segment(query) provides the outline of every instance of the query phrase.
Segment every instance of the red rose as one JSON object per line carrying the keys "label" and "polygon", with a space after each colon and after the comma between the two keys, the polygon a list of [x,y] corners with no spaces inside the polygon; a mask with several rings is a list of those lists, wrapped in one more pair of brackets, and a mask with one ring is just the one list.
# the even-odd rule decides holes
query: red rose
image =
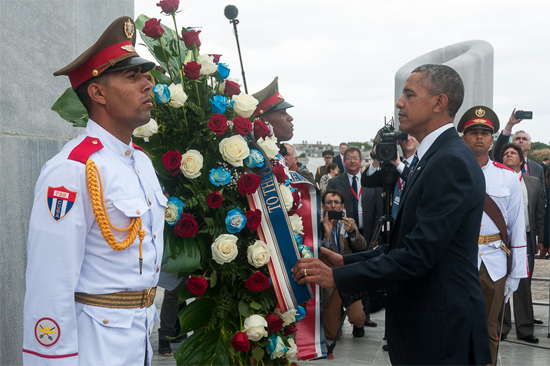
{"label": "red rose", "polygon": [[177,222],[174,227],[176,234],[182,237],[194,237],[198,231],[198,225],[193,216],[186,213],[182,213],[179,220]]}
{"label": "red rose", "polygon": [[163,0],[156,4],[156,5],[160,7],[164,13],[168,14],[172,12],[177,11],[179,6],[179,0]]}
{"label": "red rose", "polygon": [[198,63],[194,61],[191,61],[186,64],[183,69],[184,73],[188,79],[192,80],[196,80],[200,78],[201,74],[200,75],[200,70],[202,66]]}
{"label": "red rose", "polygon": [[250,346],[248,337],[245,333],[241,332],[237,332],[234,336],[231,341],[231,344],[235,351],[242,352],[246,352],[250,350]]}
{"label": "red rose", "polygon": [[143,33],[147,36],[151,38],[160,38],[164,32],[163,28],[160,24],[160,20],[155,18],[152,18],[147,21],[146,22],[142,30]]}
{"label": "red rose", "polygon": [[243,173],[239,179],[237,183],[237,188],[241,195],[251,194],[255,193],[259,186],[261,181],[260,175],[253,174]]}
{"label": "red rose", "polygon": [[234,133],[242,136],[246,136],[252,129],[252,125],[249,119],[238,116],[232,120],[233,124],[233,131]]}
{"label": "red rose", "polygon": [[190,292],[194,295],[199,297],[203,295],[205,292],[208,286],[207,281],[203,276],[191,276],[187,281],[186,285]]}
{"label": "red rose", "polygon": [[296,332],[296,327],[295,323],[291,323],[286,329],[285,327],[284,334],[286,336],[288,336]]}
{"label": "red rose", "polygon": [[228,127],[227,123],[227,119],[225,115],[216,113],[217,114],[213,114],[209,121],[207,125],[209,129],[218,135],[223,135],[226,130]]}
{"label": "red rose", "polygon": [[214,63],[218,63],[220,61],[220,57],[223,55],[219,54],[207,54],[210,56],[214,57],[213,61]]}
{"label": "red rose", "polygon": [[234,96],[235,95],[239,95],[241,92],[239,84],[236,83],[228,80],[226,80],[225,83],[225,93],[230,97]]}
{"label": "red rose", "polygon": [[258,119],[254,122],[254,135],[256,139],[266,137],[271,135],[271,132],[269,128],[266,124],[266,123]]}
{"label": "red rose", "polygon": [[283,319],[276,314],[274,313],[269,313],[265,318],[268,324],[268,329],[269,333],[274,333],[282,329],[283,323]]}
{"label": "red rose", "polygon": [[182,34],[182,38],[179,39],[183,40],[187,48],[192,48],[195,44],[197,48],[201,46],[201,43],[199,37],[199,33],[202,31],[196,31],[192,30],[186,32]]}
{"label": "red rose", "polygon": [[295,211],[299,208],[300,200],[301,200],[300,197],[298,190],[297,189],[292,192],[293,200],[293,204],[290,210],[291,211]]}
{"label": "red rose", "polygon": [[169,151],[162,156],[162,161],[164,164],[167,170],[171,171],[173,176],[177,175],[180,169],[181,162],[182,158],[182,155],[177,151]]}
{"label": "red rose", "polygon": [[[210,208],[217,208],[221,207],[223,200],[223,195],[219,191],[215,191],[210,193],[207,195],[207,203]],[[247,223],[248,225],[248,220]]]}
{"label": "red rose", "polygon": [[270,283],[268,277],[263,274],[259,272],[255,272],[246,280],[245,285],[246,288],[254,292],[259,292],[267,289],[270,287]]}
{"label": "red rose", "polygon": [[285,182],[287,178],[284,169],[284,167],[278,163],[277,164],[273,166],[272,170],[276,177],[279,184],[285,183]]}
{"label": "red rose", "polygon": [[246,223],[246,227],[250,229],[251,230],[257,230],[257,229],[260,224],[262,215],[260,210],[249,210],[244,214],[247,220]]}

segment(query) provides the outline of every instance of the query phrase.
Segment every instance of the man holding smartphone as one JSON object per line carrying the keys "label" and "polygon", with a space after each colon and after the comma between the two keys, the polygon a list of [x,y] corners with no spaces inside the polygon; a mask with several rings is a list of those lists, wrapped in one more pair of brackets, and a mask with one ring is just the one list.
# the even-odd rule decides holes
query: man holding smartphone
{"label": "man holding smartphone", "polygon": [[[322,224],[322,245],[334,252],[345,255],[352,253],[352,247],[356,252],[365,250],[367,245],[365,238],[360,233],[354,220],[345,216],[344,208],[345,204],[344,194],[340,191],[335,189],[327,189],[322,196],[322,209],[324,213]],[[342,321],[342,302],[337,289],[327,289],[323,288],[323,320],[325,337],[330,340],[337,339],[342,335],[337,333],[339,326]],[[348,311],[348,318],[353,327],[353,337],[363,337],[365,332],[363,326],[366,320],[366,316],[363,310],[362,302],[359,300],[350,305]]]}

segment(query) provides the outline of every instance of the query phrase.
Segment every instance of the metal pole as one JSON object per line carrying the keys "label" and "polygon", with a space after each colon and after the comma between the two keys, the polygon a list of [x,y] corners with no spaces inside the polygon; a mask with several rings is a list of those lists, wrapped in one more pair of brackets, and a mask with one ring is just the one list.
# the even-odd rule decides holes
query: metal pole
{"label": "metal pole", "polygon": [[245,93],[248,94],[247,86],[246,81],[244,68],[241,53],[238,35],[237,28],[237,24],[240,22],[236,19],[230,20],[231,24],[232,23],[234,28],[234,32],[238,49],[238,53],[240,61],[241,68],[243,80],[244,87],[245,89]]}

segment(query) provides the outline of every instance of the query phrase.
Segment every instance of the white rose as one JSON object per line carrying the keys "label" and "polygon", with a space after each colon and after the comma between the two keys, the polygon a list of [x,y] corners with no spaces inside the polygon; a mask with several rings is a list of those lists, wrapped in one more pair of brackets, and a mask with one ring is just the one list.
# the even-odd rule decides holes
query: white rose
{"label": "white rose", "polygon": [[202,169],[203,165],[203,157],[198,150],[188,150],[182,157],[180,169],[185,177],[192,179],[199,177],[201,174],[200,170]]}
{"label": "white rose", "polygon": [[261,138],[257,140],[258,144],[270,159],[274,159],[276,158],[279,151],[279,149],[277,145],[277,138],[274,136],[268,136],[270,137]]}
{"label": "white rose", "polygon": [[202,66],[200,71],[201,75],[210,75],[216,72],[218,67],[219,66],[214,63],[214,57],[207,54],[201,54],[198,59],[198,63]]}
{"label": "white rose", "polygon": [[244,327],[243,331],[247,334],[248,338],[253,341],[259,341],[261,338],[269,336],[267,331],[266,328],[268,326],[267,322],[263,316],[257,315],[251,315],[245,319],[244,323]]}
{"label": "white rose", "polygon": [[170,225],[174,225],[176,222],[178,218],[179,210],[177,206],[172,203],[168,202],[167,206],[164,211],[164,217],[166,222]]}
{"label": "white rose", "polygon": [[297,312],[296,309],[292,309],[282,314],[280,312],[278,309],[274,309],[276,310],[274,311],[277,315],[283,319],[283,326],[287,326],[295,322],[295,316]]}
{"label": "white rose", "polygon": [[250,154],[250,150],[246,141],[241,135],[235,135],[228,138],[225,138],[220,142],[219,147],[220,152],[224,160],[230,164],[236,167],[243,167],[243,160],[247,158]]}
{"label": "white rose", "polygon": [[175,108],[179,108],[183,106],[188,97],[183,90],[183,88],[181,84],[171,84],[168,88],[170,91],[171,99],[169,103],[169,105]]}
{"label": "white rose", "polygon": [[298,352],[298,349],[296,344],[293,338],[287,338],[287,342],[288,341],[290,347],[287,352],[286,355],[288,358],[292,358],[295,357]]}
{"label": "white rose", "polygon": [[265,265],[269,262],[271,256],[271,252],[267,245],[261,240],[256,240],[254,244],[248,247],[247,252],[248,263],[257,268],[259,268]]}
{"label": "white rose", "polygon": [[280,189],[284,202],[286,210],[288,211],[292,208],[294,199],[290,188],[288,187],[283,183],[279,185]]}
{"label": "white rose", "polygon": [[232,97],[232,98],[235,103],[233,107],[234,112],[238,115],[244,118],[249,118],[253,113],[255,111],[259,101],[252,96],[244,93],[239,94]]}
{"label": "white rose", "polygon": [[238,253],[237,245],[236,244],[238,239],[236,236],[229,234],[221,234],[214,242],[211,247],[213,259],[219,264],[229,263],[235,259]]}
{"label": "white rose", "polygon": [[281,337],[277,335],[276,340],[276,344],[275,349],[271,352],[270,357],[272,360],[276,358],[282,358],[288,350]]}
{"label": "white rose", "polygon": [[136,137],[142,138],[146,141],[148,141],[148,137],[150,137],[156,133],[157,133],[158,129],[158,125],[156,121],[154,119],[150,119],[150,121],[146,124],[137,128],[133,131],[133,135]]}
{"label": "white rose", "polygon": [[296,214],[295,214],[291,216],[290,215],[289,219],[294,232],[294,233],[303,235],[303,225],[302,218]]}

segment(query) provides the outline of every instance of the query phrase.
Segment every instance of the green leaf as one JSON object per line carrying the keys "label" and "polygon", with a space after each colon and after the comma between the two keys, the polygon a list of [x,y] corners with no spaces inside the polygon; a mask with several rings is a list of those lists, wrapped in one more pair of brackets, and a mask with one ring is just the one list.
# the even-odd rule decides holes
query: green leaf
{"label": "green leaf", "polygon": [[181,332],[189,332],[196,329],[199,329],[206,326],[210,320],[213,310],[216,306],[215,300],[211,298],[206,297],[204,298],[199,298],[186,305],[178,314],[181,324]]}
{"label": "green leaf", "polygon": [[157,82],[157,84],[164,84],[169,85],[173,82],[172,81],[169,76],[166,75],[154,69],[153,69],[151,70],[150,71],[151,75],[154,77]]}
{"label": "green leaf", "polygon": [[258,303],[254,301],[253,300],[250,304],[250,307],[255,310],[259,310],[261,307],[262,306]]}
{"label": "green leaf", "polygon": [[68,88],[57,100],[52,106],[51,109],[56,112],[64,119],[69,122],[73,123],[73,127],[86,127],[88,119],[88,114],[85,108],[78,98],[76,94],[72,89],[73,88]]}
{"label": "green leaf", "polygon": [[171,233],[166,233],[169,230],[165,230],[165,245],[169,247],[170,255],[167,262],[163,268],[163,271],[170,273],[193,273],[200,265],[202,257],[199,243],[193,238],[183,238]]}
{"label": "green leaf", "polygon": [[242,299],[240,302],[239,300],[238,308],[239,312],[242,316],[246,318],[247,317],[250,315],[250,305],[244,301]]}
{"label": "green leaf", "polygon": [[216,285],[217,281],[217,271],[215,270],[213,270],[210,276],[210,287],[212,288]]}
{"label": "green leaf", "polygon": [[263,359],[265,352],[261,347],[255,347],[252,351],[252,355],[256,361],[259,361]]}

